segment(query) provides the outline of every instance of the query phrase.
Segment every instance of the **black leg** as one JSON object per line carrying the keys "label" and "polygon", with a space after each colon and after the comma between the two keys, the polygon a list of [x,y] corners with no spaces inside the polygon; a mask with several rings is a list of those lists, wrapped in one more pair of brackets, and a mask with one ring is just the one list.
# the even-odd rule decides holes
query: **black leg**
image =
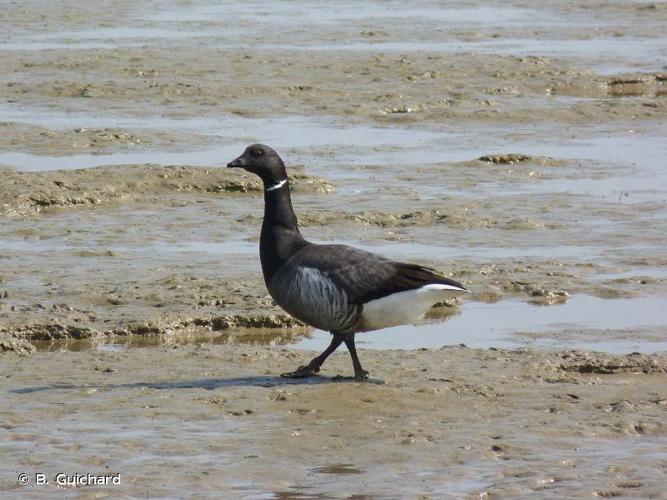
{"label": "black leg", "polygon": [[368,372],[363,369],[360,362],[357,354],[355,345],[354,334],[353,333],[346,335],[344,340],[347,347],[350,353],[352,359],[355,376],[355,380],[359,381],[363,381],[368,379]]}
{"label": "black leg", "polygon": [[289,378],[301,378],[311,376],[317,374],[319,371],[321,366],[331,353],[332,354],[344,340],[343,336],[336,334],[334,334],[330,345],[319,355],[312,360],[307,365],[301,366],[294,371],[281,374],[282,377]]}

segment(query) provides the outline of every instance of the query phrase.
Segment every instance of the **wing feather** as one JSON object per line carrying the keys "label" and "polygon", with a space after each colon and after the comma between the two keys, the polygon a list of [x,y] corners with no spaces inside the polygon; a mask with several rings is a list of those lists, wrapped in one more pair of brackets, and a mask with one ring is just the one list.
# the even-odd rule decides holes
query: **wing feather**
{"label": "wing feather", "polygon": [[440,275],[436,271],[420,265],[398,262],[368,252],[344,245],[312,245],[305,247],[292,257],[301,265],[316,268],[345,291],[351,303],[361,304],[399,292],[416,289],[429,284],[442,284],[466,290],[460,283]]}

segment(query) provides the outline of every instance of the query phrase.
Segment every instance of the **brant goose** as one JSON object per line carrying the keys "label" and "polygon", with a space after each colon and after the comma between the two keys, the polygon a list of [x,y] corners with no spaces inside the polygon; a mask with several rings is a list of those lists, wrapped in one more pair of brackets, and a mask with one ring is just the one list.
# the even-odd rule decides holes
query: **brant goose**
{"label": "brant goose", "polygon": [[292,206],[287,175],[283,161],[273,149],[265,145],[253,144],[226,166],[242,168],[261,177],[264,187],[265,208],[259,248],[261,264],[266,285],[270,294],[277,304],[293,316],[310,325],[332,333],[333,337],[329,346],[308,364],[281,376],[293,378],[306,377],[316,374],[328,356],[344,341],[351,355],[356,381],[368,379],[368,374],[362,367],[356,352],[354,333],[413,323],[438,301],[470,293],[464,286],[423,266],[393,261],[371,253],[343,245],[317,244],[306,241],[300,233]]}

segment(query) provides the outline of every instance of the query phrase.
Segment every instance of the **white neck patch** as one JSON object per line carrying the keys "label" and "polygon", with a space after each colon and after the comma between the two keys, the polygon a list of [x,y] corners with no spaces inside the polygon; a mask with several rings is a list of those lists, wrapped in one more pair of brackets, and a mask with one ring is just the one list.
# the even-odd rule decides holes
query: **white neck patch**
{"label": "white neck patch", "polygon": [[287,183],[287,179],[284,179],[276,184],[265,189],[266,192],[273,191],[279,189]]}

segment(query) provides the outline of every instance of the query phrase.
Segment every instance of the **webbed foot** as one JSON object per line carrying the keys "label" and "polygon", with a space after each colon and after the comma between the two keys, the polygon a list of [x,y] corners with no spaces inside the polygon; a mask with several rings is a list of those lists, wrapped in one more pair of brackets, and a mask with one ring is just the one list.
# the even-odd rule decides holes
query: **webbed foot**
{"label": "webbed foot", "polygon": [[287,378],[303,378],[311,376],[316,376],[320,369],[318,366],[313,366],[309,364],[298,367],[295,371],[282,373],[280,377]]}
{"label": "webbed foot", "polygon": [[365,382],[369,382],[378,383],[378,381],[372,380],[368,377],[368,372],[362,370],[362,371],[354,375],[354,377],[341,375],[336,375],[330,379],[333,381],[346,381]]}

